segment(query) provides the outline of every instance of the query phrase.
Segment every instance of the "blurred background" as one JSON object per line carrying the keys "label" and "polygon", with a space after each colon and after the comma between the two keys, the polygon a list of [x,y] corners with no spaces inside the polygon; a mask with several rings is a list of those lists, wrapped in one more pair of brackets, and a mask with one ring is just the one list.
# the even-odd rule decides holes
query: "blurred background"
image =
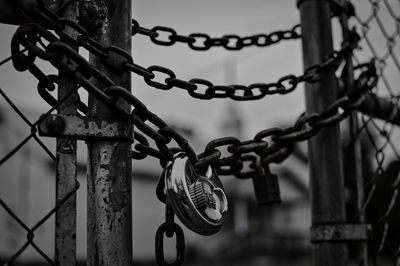
{"label": "blurred background", "polygon": [[[296,152],[281,165],[272,165],[271,170],[279,176],[282,204],[265,207],[256,206],[251,180],[239,180],[232,177],[222,177],[230,208],[228,220],[219,234],[209,237],[199,236],[184,227],[187,248],[186,265],[310,265],[311,247],[309,242],[310,210],[308,198],[308,176],[306,143],[299,143],[296,148]],[[304,110],[304,96],[302,87],[287,95],[268,96],[258,101],[237,102],[227,99],[197,100],[178,88],[167,91],[157,90],[146,85],[141,77],[133,75],[133,94],[147,105],[149,109],[185,135],[199,154],[210,140],[224,136],[235,136],[241,139],[251,139],[260,130],[276,126],[283,127],[292,125]],[[180,79],[203,78],[218,84],[249,84],[259,82],[272,82],[287,74],[302,74],[302,53],[300,40],[288,40],[266,48],[248,47],[238,51],[228,51],[221,48],[213,48],[208,51],[194,51],[182,44],[166,47],[153,44],[147,37],[136,35],[132,41],[133,57],[136,63],[144,66],[161,65],[172,69]],[[295,1],[263,0],[242,1],[238,0],[171,0],[167,1],[151,0],[133,0],[133,16],[143,27],[168,26],[184,36],[196,32],[206,33],[213,37],[229,34],[244,36],[290,29],[299,22],[299,13]],[[2,165],[0,171],[0,198],[29,226],[34,224],[53,208],[55,203],[55,164],[36,142],[31,140],[20,151]],[[135,265],[155,265],[154,252],[154,236],[158,227],[164,220],[164,205],[156,199],[155,187],[162,170],[157,160],[148,158],[141,161],[133,161],[133,250]],[[37,81],[27,72],[17,72],[10,62],[0,67],[0,87],[31,122],[50,109],[36,91]],[[30,133],[30,128],[10,107],[2,97],[0,103],[0,157],[4,156]],[[77,244],[78,260],[84,264],[86,256],[86,145],[82,141],[78,145],[78,179],[81,185],[77,192],[78,212]],[[0,207],[0,261],[14,254],[26,240],[26,231]],[[35,231],[35,242],[51,259],[54,255],[54,216]],[[10,41],[17,27],[0,23],[0,60],[10,56]],[[22,265],[39,265],[47,263],[34,248],[28,247],[16,261]],[[378,51],[387,49],[387,42],[378,28],[368,30],[368,35]],[[387,79],[390,84],[400,84],[398,66],[393,62],[387,69]],[[371,5],[355,3],[358,14],[367,18],[372,12]],[[390,17],[382,14],[381,20],[398,33],[400,25]],[[338,24],[334,24],[334,47],[339,50],[342,38]],[[166,239],[167,257],[174,258],[174,240]],[[371,55],[370,49],[358,50],[360,60],[368,60]],[[51,151],[55,151],[55,139],[41,138]],[[55,69],[43,62],[41,66],[49,72],[56,73]],[[398,12],[400,8],[399,1],[392,0],[393,8]],[[87,95],[81,90],[81,99],[86,102]],[[395,52],[399,55],[399,47],[395,46]]]}

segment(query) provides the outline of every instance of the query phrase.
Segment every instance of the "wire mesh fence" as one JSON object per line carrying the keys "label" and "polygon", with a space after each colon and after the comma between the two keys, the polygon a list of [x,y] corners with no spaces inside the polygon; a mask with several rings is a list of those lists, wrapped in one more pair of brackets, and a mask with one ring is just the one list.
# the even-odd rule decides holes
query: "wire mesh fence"
{"label": "wire mesh fence", "polygon": [[[364,186],[364,200],[360,211],[357,215],[365,216],[365,222],[371,226],[370,239],[368,243],[368,254],[372,265],[400,265],[399,254],[400,249],[398,188],[400,173],[399,132],[398,125],[394,122],[399,110],[399,84],[400,64],[399,60],[400,50],[400,2],[388,0],[371,0],[367,1],[352,1],[356,11],[356,16],[350,20],[350,25],[360,29],[362,38],[359,50],[355,52],[354,62],[370,57],[375,58],[379,81],[373,92],[386,101],[392,103],[394,107],[384,120],[374,118],[360,114],[358,127],[357,138],[361,143],[361,161]],[[365,260],[363,265],[367,264]]]}
{"label": "wire mesh fence", "polygon": [[[8,143],[2,147],[0,166],[2,169],[3,177],[2,183],[8,185],[2,192],[0,199],[0,204],[2,208],[2,228],[6,230],[2,244],[2,256],[6,256],[0,258],[1,265],[13,265],[23,253],[32,248],[36,254],[51,265],[56,264],[51,257],[47,254],[48,250],[44,251],[41,245],[49,239],[40,239],[38,242],[38,232],[44,223],[48,222],[62,204],[74,194],[79,187],[78,182],[75,190],[71,191],[65,198],[61,200],[52,208],[48,208],[47,212],[43,216],[37,217],[34,212],[29,211],[35,208],[29,196],[30,188],[22,189],[18,189],[18,181],[22,187],[29,186],[29,182],[38,182],[43,181],[34,174],[44,174],[38,169],[28,169],[31,164],[30,160],[43,156],[29,153],[32,142],[36,142],[40,146],[42,151],[51,161],[55,161],[55,156],[37,134],[37,124],[45,117],[56,109],[51,107],[45,116],[39,118],[35,122],[31,122],[20,108],[7,95],[1,88],[0,93],[2,97],[4,105],[10,107],[2,109],[15,113],[17,117],[8,114],[2,119],[17,119],[21,120],[27,130],[15,136],[16,131],[8,130],[2,125],[3,139],[8,134],[15,138],[10,138]],[[15,173],[18,171],[9,170],[8,167],[19,167],[21,176],[6,175],[6,173]],[[48,186],[42,186],[44,190]],[[50,190],[45,192],[51,194]]]}
{"label": "wire mesh fence", "polygon": [[[32,186],[35,191],[42,191],[51,198],[54,193],[54,185],[49,187],[47,182],[54,177],[53,163],[49,163],[49,170],[42,162],[42,158],[47,157],[44,161],[55,162],[56,156],[49,147],[49,141],[38,136],[37,125],[57,109],[58,104],[48,109],[46,113],[40,116],[34,115],[36,120],[32,122],[24,112],[7,94],[4,90],[0,88],[0,94],[2,98],[2,112],[7,112],[2,117],[2,141],[0,165],[4,187],[0,196],[0,200],[2,223],[1,228],[5,230],[0,258],[0,265],[13,265],[20,261],[20,257],[37,258],[33,261],[41,261],[50,265],[55,265],[53,253],[49,248],[47,236],[52,229],[51,225],[43,229],[45,223],[54,223],[54,216],[63,204],[75,194],[79,187],[78,181],[74,188],[58,201],[48,201],[47,197],[43,200],[37,201],[38,195],[32,194]],[[2,65],[8,62],[9,58],[2,61]],[[10,120],[14,120],[11,125],[10,129]],[[32,147],[37,145],[41,148]]]}
{"label": "wire mesh fence", "polygon": [[[349,211],[348,221],[360,219],[371,225],[371,234],[368,243],[368,254],[373,265],[400,265],[400,222],[398,198],[400,179],[400,149],[398,144],[400,139],[400,132],[394,122],[398,114],[400,64],[399,60],[400,52],[400,2],[393,0],[371,0],[362,2],[352,1],[356,11],[356,15],[350,19],[350,26],[355,26],[361,33],[360,50],[355,51],[354,60],[355,65],[374,58],[379,77],[379,82],[371,93],[391,103],[395,106],[389,116],[383,120],[360,114],[356,136],[351,145],[359,141],[362,153],[359,157],[362,170],[364,189],[354,188],[352,193],[363,193],[363,202],[359,209]],[[23,194],[23,188],[17,196],[12,190],[7,191],[7,187],[1,190],[0,199],[1,228],[10,228],[5,237],[9,239],[0,246],[5,252],[0,252],[0,265],[12,265],[27,252],[32,252],[44,262],[53,265],[59,263],[52,258],[53,252],[48,249],[48,242],[43,249],[43,244],[50,240],[40,238],[42,225],[46,223],[54,223],[54,215],[72,196],[76,196],[80,183],[76,181],[75,187],[55,203],[49,203],[45,206],[46,212],[29,216],[23,213],[25,209],[20,207],[26,204],[31,204],[30,199],[38,195],[27,196]],[[40,177],[35,176],[23,167],[29,166],[28,160],[34,160],[35,156],[29,154],[32,143],[39,146],[42,152],[41,156],[47,156],[51,162],[56,161],[56,156],[52,151],[55,147],[54,143],[48,147],[48,143],[37,135],[37,126],[51,115],[71,94],[55,103],[45,114],[31,121],[4,90],[0,88],[0,93],[6,112],[13,113],[13,119],[19,119],[26,130],[18,140],[7,143],[1,147],[0,162],[0,172],[6,172],[6,167],[20,167],[22,172],[31,177],[27,179],[23,177],[23,182],[33,182],[37,183]],[[2,176],[4,184],[12,186],[17,182],[15,176]],[[51,189],[43,193],[54,193],[53,187],[46,186],[38,189]],[[10,63],[11,57],[0,62],[0,67]],[[213,40],[212,44],[220,46],[224,39]],[[189,86],[187,82],[178,79],[178,86]],[[6,138],[9,131],[3,128],[0,136]],[[180,36],[182,40],[191,41],[189,37],[184,38]],[[54,175],[54,163],[50,168]],[[145,70],[138,68],[141,72],[146,74]],[[13,238],[12,234],[19,235]],[[350,196],[349,201],[354,200]],[[56,233],[50,232],[56,237]],[[367,266],[365,258],[363,262]],[[226,88],[220,87],[221,91]],[[157,85],[161,83],[152,82]],[[2,125],[0,120],[0,129]]]}

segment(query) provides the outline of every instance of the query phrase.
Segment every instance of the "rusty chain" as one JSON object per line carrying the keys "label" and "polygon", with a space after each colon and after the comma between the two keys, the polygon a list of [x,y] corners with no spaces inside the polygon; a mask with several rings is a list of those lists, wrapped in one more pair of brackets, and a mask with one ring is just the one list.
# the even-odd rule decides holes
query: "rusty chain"
{"label": "rusty chain", "polygon": [[[165,205],[166,209],[165,214],[166,218],[164,223],[160,225],[156,232],[155,239],[155,251],[157,264],[161,266],[178,266],[183,264],[185,252],[185,242],[184,235],[183,231],[179,225],[174,222],[174,212],[167,202]],[[176,238],[176,256],[175,260],[171,263],[166,262],[164,252],[164,235],[169,238],[173,237],[174,234]]]}
{"label": "rusty chain", "polygon": [[[311,138],[315,135],[323,128],[328,127],[341,121],[347,117],[354,110],[359,106],[363,99],[363,95],[374,87],[377,81],[376,69],[373,60],[368,64],[364,64],[360,67],[364,70],[359,76],[352,91],[339,98],[334,102],[324,111],[320,113],[306,114],[301,115],[294,125],[283,129],[279,128],[272,128],[263,130],[257,133],[252,140],[242,141],[232,137],[222,138],[211,141],[206,147],[203,153],[199,155],[199,161],[196,166],[200,169],[202,165],[212,164],[220,174],[232,174],[239,178],[248,178],[256,174],[257,169],[255,163],[257,158],[249,153],[253,152],[261,158],[262,165],[268,165],[271,163],[279,163],[286,159],[290,154],[295,142],[306,140]],[[220,149],[225,146],[231,156],[221,158],[221,153]],[[244,162],[249,162],[252,171],[242,172]],[[269,137],[269,141],[265,140]]]}
{"label": "rusty chain", "polygon": [[[171,46],[177,43],[177,42],[187,44],[192,49],[198,51],[205,51],[215,47],[222,47],[228,50],[238,51],[246,47],[254,46],[259,47],[267,47],[285,40],[296,40],[301,38],[300,24],[296,24],[290,30],[280,30],[272,32],[268,34],[258,34],[242,37],[236,34],[228,34],[221,37],[211,37],[205,33],[193,33],[186,35],[181,35],[177,33],[175,29],[165,26],[157,26],[150,28],[142,27],[137,20],[132,19],[132,36],[138,34],[149,37],[152,42],[158,45],[167,46]],[[349,16],[354,16],[355,12],[354,7],[351,3],[347,1],[343,4],[336,0],[328,0],[331,5],[332,13],[333,16],[337,16],[342,13],[345,13]],[[298,0],[298,6],[305,0]]]}
{"label": "rusty chain", "polygon": [[[261,99],[267,95],[280,94],[286,94],[295,90],[301,82],[315,82],[319,80],[328,72],[336,69],[344,60],[345,56],[358,46],[359,36],[354,30],[348,42],[344,43],[340,51],[336,51],[326,57],[323,63],[308,67],[302,75],[287,74],[274,82],[268,83],[255,83],[248,85],[214,85],[211,81],[203,79],[195,78],[188,80],[184,80],[177,77],[174,71],[164,66],[156,65],[145,67],[135,63],[131,55],[117,47],[113,46],[104,47],[93,39],[85,29],[77,23],[60,17],[42,3],[40,16],[44,23],[56,31],[62,40],[66,41],[75,46],[84,48],[101,59],[103,63],[118,73],[129,71],[142,77],[147,85],[162,90],[169,90],[174,87],[186,90],[190,96],[198,99],[207,100],[218,98],[229,98],[236,101],[245,101]],[[72,31],[76,32],[77,38],[73,38],[63,32],[66,27]],[[164,80],[156,81],[161,79],[161,76],[167,76]],[[42,0],[38,0],[40,4]]]}
{"label": "rusty chain", "polygon": [[[243,162],[249,162],[251,166],[255,159],[248,155],[253,152],[262,157],[264,163],[279,162],[283,160],[290,154],[292,145],[296,141],[306,140],[316,134],[320,128],[339,121],[349,113],[343,112],[339,116],[336,112],[337,108],[352,109],[354,103],[346,96],[341,98],[325,113],[318,115],[302,116],[294,126],[286,129],[269,129],[258,133],[253,140],[241,141],[235,138],[223,138],[211,141],[202,154],[197,155],[186,139],[168,125],[154,113],[150,112],[142,102],[123,88],[119,87],[111,80],[91,65],[77,52],[70,48],[69,43],[86,48],[101,58],[105,64],[120,72],[126,71],[123,66],[129,65],[133,66],[133,59],[128,53],[114,46],[104,47],[89,37],[87,32],[79,25],[71,21],[61,18],[42,4],[42,18],[52,25],[59,37],[37,24],[27,24],[20,27],[15,34],[12,40],[13,66],[20,71],[29,70],[39,81],[38,89],[43,98],[51,105],[55,104],[55,99],[51,99],[45,90],[54,90],[56,81],[53,75],[46,76],[34,63],[36,57],[48,61],[56,67],[68,73],[84,88],[129,122],[135,125],[138,130],[152,139],[156,143],[157,149],[151,148],[146,138],[140,133],[135,133],[135,138],[138,142],[132,154],[134,159],[142,159],[149,155],[159,158],[163,166],[171,158],[176,150],[167,146],[173,139],[187,155],[197,170],[201,169],[210,164],[214,166],[220,174],[233,174],[241,178],[252,176],[252,172],[240,172],[243,168]],[[292,85],[302,81],[314,82],[322,78],[323,73],[330,71],[341,63],[345,54],[354,49],[358,39],[358,35],[353,35],[355,40],[350,43],[344,45],[342,50],[334,53],[325,61],[306,70],[305,75],[298,77],[291,75],[283,77],[279,83],[295,81]],[[153,71],[158,71],[172,75],[172,71],[160,66],[153,66],[147,69],[140,67],[135,68],[139,75],[144,76],[146,81],[161,86],[170,86],[152,81]],[[118,98],[123,99],[135,108],[131,114],[126,113],[118,108],[114,103]],[[71,27],[79,33],[78,39],[74,39],[63,33],[64,27]],[[226,146],[231,156],[221,158],[221,152],[215,148]],[[222,96],[217,91],[224,91],[228,86],[210,86],[209,89],[213,90],[217,95]],[[86,108],[83,103],[78,102],[81,112],[86,113]],[[59,59],[65,56],[69,59],[69,64],[64,63]],[[99,88],[93,83],[93,79],[97,80],[104,88]],[[271,137],[273,145],[269,145],[263,138]],[[21,47],[28,50],[28,56],[21,52]],[[195,80],[200,84],[207,84],[206,80]],[[183,83],[182,80],[174,79],[178,83]],[[47,47],[42,40],[48,42]],[[154,125],[158,130],[153,129]]]}
{"label": "rusty chain", "polygon": [[295,40],[301,38],[301,33],[299,32],[300,26],[298,23],[289,30],[277,31],[267,34],[258,34],[242,37],[235,34],[231,34],[220,37],[211,37],[207,34],[203,33],[192,33],[186,36],[177,34],[177,32],[172,28],[164,26],[156,26],[150,29],[140,26],[138,21],[132,19],[132,36],[139,34],[149,37],[153,43],[164,46],[171,46],[178,42],[186,44],[193,50],[202,51],[206,51],[213,47],[222,47],[228,50],[233,50],[237,51],[249,46],[266,47],[278,43],[283,40]]}
{"label": "rusty chain", "polygon": [[[29,70],[39,81],[39,87],[43,94],[44,89],[53,90],[56,81],[51,75],[47,76],[34,64],[34,59],[38,57],[49,62],[58,69],[62,70],[69,74],[75,81],[117,113],[121,118],[135,125],[137,129],[156,143],[157,149],[151,148],[145,137],[139,133],[135,133],[135,138],[138,142],[132,155],[134,159],[142,159],[149,154],[160,159],[162,165],[171,160],[176,149],[167,147],[173,139],[181,150],[185,152],[198,171],[210,163],[222,175],[233,174],[240,178],[250,177],[254,172],[240,172],[243,168],[243,162],[249,162],[251,166],[254,159],[250,154],[255,153],[262,158],[263,163],[279,162],[285,159],[290,153],[292,144],[297,141],[301,141],[309,138],[316,134],[320,128],[328,126],[341,120],[348,115],[347,110],[352,110],[358,97],[351,97],[347,95],[340,98],[324,113],[317,115],[302,116],[294,126],[284,129],[270,129],[259,132],[253,140],[243,141],[231,137],[214,140],[209,143],[202,154],[197,155],[186,139],[176,131],[167,125],[163,120],[153,113],[138,99],[123,88],[119,86],[93,66],[77,52],[51,32],[36,24],[27,24],[20,27],[12,38],[13,63],[15,68],[20,71]],[[133,112],[129,114],[119,109],[115,104],[117,99],[123,99],[135,108]],[[362,85],[370,87],[371,80],[375,77],[370,65],[367,70],[360,75],[363,79]],[[227,151],[233,155],[221,159],[221,152],[216,148],[220,148],[227,145]],[[45,47],[37,41],[38,37],[45,39],[49,43]],[[262,139],[271,137],[272,146]],[[28,49],[28,56],[20,52],[22,48]],[[336,110],[340,107],[347,111],[338,114]],[[68,65],[60,59],[64,56],[68,58]],[[117,51],[116,48],[105,48],[106,51]],[[94,80],[101,84],[101,88],[94,84]],[[331,63],[319,67],[326,69]],[[47,100],[51,105],[55,99]],[[368,73],[367,79],[363,77]],[[84,106],[80,109],[85,110]]]}
{"label": "rusty chain", "polygon": [[[335,101],[325,111],[318,114],[302,114],[293,126],[286,128],[270,128],[258,132],[253,139],[242,141],[233,137],[218,138],[209,142],[202,153],[197,154],[186,139],[145,106],[146,105],[129,92],[116,84],[99,70],[93,66],[75,50],[70,45],[84,48],[100,58],[104,64],[119,73],[130,71],[142,76],[149,85],[161,89],[169,89],[174,86],[186,89],[195,98],[218,98],[227,97],[237,100],[257,99],[269,94],[277,93],[284,94],[294,90],[299,82],[315,82],[321,79],[325,73],[335,70],[342,62],[345,56],[355,48],[359,38],[355,33],[352,42],[344,44],[341,50],[330,55],[325,61],[306,70],[302,76],[289,75],[281,78],[276,83],[264,84],[259,83],[248,86],[214,86],[210,81],[198,79],[187,81],[177,79],[173,71],[161,66],[143,67],[134,63],[130,54],[114,46],[104,47],[92,39],[82,27],[71,21],[62,18],[42,4],[40,15],[52,28],[57,35],[37,24],[31,23],[20,26],[14,35],[11,44],[13,65],[17,71],[30,71],[39,81],[38,89],[41,96],[52,106],[59,104],[54,98],[49,97],[48,91],[54,90],[58,79],[54,76],[45,74],[35,63],[36,58],[50,62],[53,66],[67,74],[89,93],[101,101],[117,114],[121,119],[136,126],[134,139],[138,142],[132,152],[132,159],[142,159],[150,155],[160,159],[161,164],[165,166],[166,162],[172,159],[174,153],[180,150],[186,153],[196,170],[201,171],[210,164],[221,175],[234,175],[239,178],[248,178],[256,174],[256,163],[259,157],[262,165],[281,162],[289,156],[295,142],[311,138],[321,130],[346,118],[360,103],[364,94],[375,86],[377,78],[374,62],[361,66],[361,72],[353,90]],[[158,229],[156,236],[156,252],[159,263],[168,265],[164,260],[162,247],[164,234],[169,237],[176,233],[177,243],[177,252],[176,265],[180,265],[183,252],[183,234],[167,216],[167,222]],[[134,109],[129,114],[115,104],[117,100],[127,101]],[[167,74],[169,78],[165,79],[165,83],[154,81],[156,72]],[[74,39],[64,33],[66,26],[78,32],[78,37]],[[198,83],[208,88],[205,94],[196,93]],[[78,100],[77,105],[82,113],[86,114],[86,106]],[[153,140],[158,148],[152,148],[144,135]],[[226,149],[230,156],[222,157],[222,149]],[[234,96],[237,89],[244,92],[242,96]],[[179,147],[168,147],[173,139]],[[261,94],[255,95],[252,89],[258,89]]]}
{"label": "rusty chain", "polygon": [[[215,85],[209,80],[194,78],[187,81],[176,77],[175,72],[170,69],[163,66],[155,65],[146,68],[142,66],[135,64],[132,59],[122,52],[117,49],[113,49],[117,56],[121,57],[118,67],[111,59],[106,60],[106,64],[114,68],[126,69],[143,77],[145,82],[150,86],[162,90],[169,90],[175,87],[183,89],[187,91],[189,95],[197,99],[208,100],[216,98],[229,98],[236,101],[245,101],[261,99],[267,95],[280,94],[286,94],[292,92],[297,88],[299,83],[306,82],[315,82],[321,79],[327,72],[337,68],[344,59],[344,55],[354,49],[357,45],[359,38],[354,30],[351,42],[344,44],[341,50],[333,53],[327,57],[325,61],[321,64],[312,66],[304,71],[303,75],[286,75],[274,82],[268,83],[255,83],[248,85]],[[163,74],[167,76],[163,81],[156,81],[156,75]]]}

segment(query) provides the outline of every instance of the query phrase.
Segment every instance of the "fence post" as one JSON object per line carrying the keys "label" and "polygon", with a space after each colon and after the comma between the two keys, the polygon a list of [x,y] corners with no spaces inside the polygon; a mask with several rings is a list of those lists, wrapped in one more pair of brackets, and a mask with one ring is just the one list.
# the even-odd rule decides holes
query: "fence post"
{"label": "fence post", "polygon": [[[354,210],[353,217],[348,217],[351,221],[356,223],[365,224],[365,215],[362,211],[364,203],[364,186],[361,149],[361,142],[358,134],[359,126],[357,113],[353,112],[346,121],[348,129],[344,137],[348,139],[348,149],[346,149],[347,155],[345,166],[344,178],[351,188],[355,195],[354,199],[351,203]],[[351,90],[354,86],[354,78],[353,55],[349,53],[346,57],[346,63],[344,71],[346,71],[346,80],[344,80],[347,90]],[[362,266],[368,266],[368,259],[367,242],[360,242],[355,244],[356,260],[357,265]],[[349,40],[350,36],[350,32],[348,22],[349,16],[344,12],[339,17],[342,29],[343,38],[345,42]],[[340,4],[344,5],[346,0],[341,0]]]}
{"label": "fence post", "polygon": [[[312,213],[312,228],[324,225],[334,225],[346,222],[344,194],[344,185],[340,133],[338,124],[322,130],[313,138],[308,141],[308,150],[310,161],[310,197]],[[301,22],[304,68],[320,63],[333,52],[329,1],[315,0],[298,1],[299,5]],[[335,77],[333,70],[320,81],[313,84],[307,83],[305,91],[307,113],[321,112],[337,98],[337,94]],[[312,243],[312,266],[347,266],[348,260],[347,244],[342,242],[325,242]]]}
{"label": "fence post", "polygon": [[[132,175],[131,142],[116,140],[90,140],[88,144],[88,198],[88,237],[87,241],[88,265],[132,265],[132,192],[131,183]],[[130,53],[131,49],[131,0],[106,1],[102,0],[84,0],[81,12],[85,12],[82,17],[89,19],[88,31],[92,38],[99,42],[104,46],[116,46]],[[114,72],[102,64],[98,57],[90,54],[90,62],[110,78],[118,85],[131,91],[131,76],[129,72],[119,73]],[[124,124],[115,114],[93,96],[89,96],[88,116],[99,120],[108,119]],[[130,113],[130,107],[128,103],[118,100],[118,107]]]}
{"label": "fence post", "polygon": [[[57,211],[55,217],[55,257],[56,265],[65,266],[69,266],[76,265],[76,194],[72,194],[69,198]],[[74,138],[60,137],[56,141],[57,145],[56,166],[56,201],[57,203],[64,199],[70,192],[75,190],[77,182],[77,142]],[[58,100],[60,100],[76,88],[76,83],[60,70],[58,84]],[[76,95],[73,95],[63,102],[58,109],[58,114],[65,115],[77,115],[77,109],[75,103]],[[63,15],[66,18],[77,22],[78,10],[78,3],[72,3],[65,11]],[[72,37],[76,37],[77,33],[68,28],[64,31]],[[63,0],[58,0],[56,4],[62,4]]]}

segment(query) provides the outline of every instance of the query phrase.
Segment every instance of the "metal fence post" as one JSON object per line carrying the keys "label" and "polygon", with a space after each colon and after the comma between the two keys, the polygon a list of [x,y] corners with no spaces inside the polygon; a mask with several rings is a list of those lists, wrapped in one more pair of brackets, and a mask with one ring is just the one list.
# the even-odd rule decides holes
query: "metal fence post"
{"label": "metal fence post", "polygon": [[[313,138],[308,143],[310,162],[310,196],[312,212],[312,228],[324,225],[334,225],[346,222],[344,194],[344,184],[340,135],[339,126],[335,125],[322,130]],[[329,1],[313,0],[299,1],[300,16],[301,22],[304,68],[321,63],[326,56],[330,55],[333,51]],[[306,107],[308,113],[320,112],[324,109],[337,98],[336,83],[333,70],[320,81],[313,84],[306,83]],[[342,242],[334,242],[326,241],[322,242],[313,243],[312,252],[312,265],[317,266],[340,266],[347,265],[348,261],[347,244]]]}
{"label": "metal fence post", "polygon": [[[359,124],[358,121],[358,114],[355,112],[350,115],[348,120],[346,121],[348,129],[344,137],[348,139],[349,143],[348,142],[349,147],[346,150],[347,155],[346,157],[344,178],[354,192],[354,199],[351,203],[354,210],[354,217],[347,217],[351,222],[363,224],[365,223],[365,215],[362,211],[364,203],[364,186],[361,149],[361,141],[358,135]],[[354,86],[354,78],[353,55],[349,54],[346,59],[346,63],[344,71],[346,71],[346,80],[344,80],[347,90],[351,90]],[[367,242],[360,242],[355,244],[356,250],[356,263],[360,266],[368,266],[368,261]],[[339,17],[342,28],[342,32],[344,41],[348,41],[350,37],[350,32],[348,22],[349,16],[344,12]],[[345,0],[339,1],[343,5],[345,4]]]}
{"label": "metal fence post", "polygon": [[[88,145],[88,234],[87,246],[88,256],[88,265],[132,265],[132,202],[131,181],[132,175],[131,142],[116,140],[89,140]],[[114,45],[130,53],[131,49],[131,0],[110,1],[98,0],[84,0],[82,12],[87,12],[82,16],[89,20],[88,30],[92,38],[106,46]],[[104,66],[96,56],[90,55],[90,62],[103,72],[117,84],[131,91],[131,76],[129,72],[117,73]],[[88,116],[99,120],[108,119],[124,124],[119,118],[102,103],[92,96],[89,96]],[[121,109],[130,112],[130,105],[121,100],[118,104]]]}
{"label": "metal fence post", "polygon": [[[56,211],[55,220],[56,224],[55,231],[55,256],[56,264],[61,266],[72,265],[76,265],[76,195],[75,193]],[[56,141],[57,145],[56,178],[56,199],[57,203],[63,200],[70,192],[75,190],[77,179],[77,142],[74,138],[59,137]],[[60,100],[76,88],[76,83],[60,70],[58,84],[58,99]],[[77,109],[75,103],[76,95],[73,95],[63,102],[58,109],[58,114],[67,115],[77,115]],[[77,21],[78,9],[78,3],[72,3],[66,10],[63,16],[73,21]],[[77,33],[70,29],[66,29],[66,33],[72,37],[76,37]],[[62,4],[63,0],[58,0],[56,4]]]}

